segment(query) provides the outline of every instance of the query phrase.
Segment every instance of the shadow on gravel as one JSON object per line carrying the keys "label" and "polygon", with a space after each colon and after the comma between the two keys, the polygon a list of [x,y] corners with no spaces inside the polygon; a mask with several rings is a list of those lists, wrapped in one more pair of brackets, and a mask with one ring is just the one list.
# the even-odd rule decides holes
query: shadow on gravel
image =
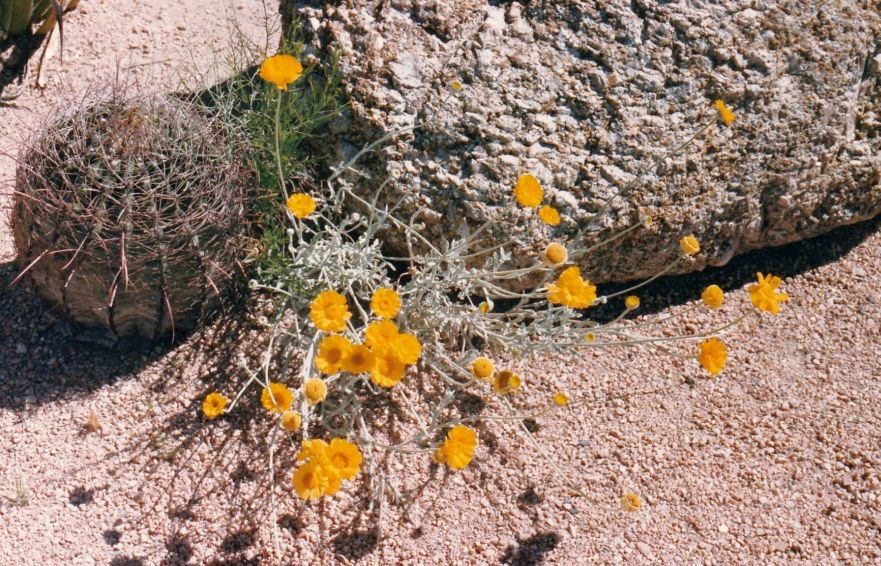
{"label": "shadow on gravel", "polygon": [[543,563],[546,554],[554,550],[560,541],[560,536],[553,532],[542,532],[534,535],[524,540],[520,541],[517,547],[509,546],[506,552],[500,560],[500,563],[511,566],[533,566]]}
{"label": "shadow on gravel", "polygon": [[0,263],[0,409],[20,410],[71,396],[86,394],[125,375],[130,375],[160,356],[159,352],[142,348],[110,350],[94,345],[74,340],[69,324],[57,315],[24,284],[10,285],[19,271],[13,262]]}
{"label": "shadow on gravel", "polygon": [[[822,236],[782,246],[753,251],[734,258],[726,265],[721,267],[710,267],[701,272],[661,278],[633,292],[640,297],[641,303],[637,313],[641,315],[659,312],[671,306],[698,299],[703,289],[712,284],[716,284],[726,291],[740,288],[756,279],[756,272],[771,273],[785,278],[803,273],[835,261],[848,253],[881,228],[881,215],[871,220],[848,226],[838,228]],[[623,298],[615,298],[606,305],[594,307],[588,311],[589,318],[601,323],[615,318],[623,308]],[[598,285],[598,293],[608,294],[628,288],[637,282],[605,284]]]}

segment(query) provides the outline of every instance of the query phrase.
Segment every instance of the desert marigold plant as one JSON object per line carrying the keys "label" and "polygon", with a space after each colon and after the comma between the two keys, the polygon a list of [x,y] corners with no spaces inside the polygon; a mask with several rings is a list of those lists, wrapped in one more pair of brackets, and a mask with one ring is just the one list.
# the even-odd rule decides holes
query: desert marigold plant
{"label": "desert marigold plant", "polygon": [[[592,400],[592,392],[554,389],[546,376],[531,376],[515,363],[524,356],[549,355],[575,359],[596,348],[652,346],[689,358],[695,370],[717,376],[728,362],[728,349],[719,336],[755,311],[685,335],[651,334],[654,322],[632,323],[641,300],[635,293],[646,281],[604,296],[582,271],[587,252],[582,238],[561,238],[531,252],[514,240],[500,245],[486,239],[482,226],[452,241],[437,242],[423,235],[417,220],[397,218],[394,210],[361,197],[355,189],[358,160],[400,132],[392,132],[332,170],[319,190],[290,194],[281,175],[278,208],[284,213],[284,269],[257,269],[250,287],[274,298],[267,350],[256,368],[244,360],[239,364],[247,380],[228,407],[209,394],[202,407],[207,418],[234,410],[237,401],[254,385],[276,433],[287,436],[298,451],[280,459],[289,468],[295,493],[306,501],[335,495],[347,482],[363,477],[376,504],[402,498],[391,479],[388,457],[405,455],[442,465],[446,473],[456,473],[483,456],[478,433],[505,420],[519,423],[548,467],[556,466],[523,422],[556,409],[558,415]],[[534,174],[525,171],[505,181],[509,207],[522,221],[547,234],[570,219],[545,202],[546,193],[553,197],[553,186],[544,187]],[[259,72],[275,97],[289,96],[285,89],[299,79],[302,70],[285,59],[268,58]],[[776,313],[788,296],[778,290],[780,278],[761,274],[747,293],[755,310]],[[401,407],[408,432],[400,436],[368,418],[368,407],[389,398]],[[693,234],[670,238],[671,265],[700,260],[700,240]],[[600,304],[619,305],[620,315],[605,324],[589,320],[590,308]],[[608,245],[629,232],[652,227],[652,216],[640,214],[625,230],[593,246]],[[712,284],[701,293],[701,301],[711,309],[720,309],[725,298],[721,288]],[[382,241],[391,232],[401,235],[408,253],[403,257],[391,254]],[[485,412],[468,411],[460,400],[476,396],[490,409]],[[620,501],[626,511],[639,510],[640,499],[630,491]],[[721,121],[730,126],[728,110],[717,107],[717,113],[698,133]],[[528,394],[539,386],[551,388],[538,396]],[[513,262],[514,254],[528,254],[525,261]],[[534,287],[523,288],[522,281],[539,281]],[[276,151],[279,171],[284,156]],[[272,451],[285,444],[272,442]]]}

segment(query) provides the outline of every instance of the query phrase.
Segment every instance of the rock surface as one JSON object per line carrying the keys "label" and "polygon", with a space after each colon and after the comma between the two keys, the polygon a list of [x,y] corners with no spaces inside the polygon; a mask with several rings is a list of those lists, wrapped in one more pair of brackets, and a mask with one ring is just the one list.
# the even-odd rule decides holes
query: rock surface
{"label": "rock surface", "polygon": [[[499,219],[493,238],[508,237],[511,229],[506,210],[517,175],[530,171],[542,181],[549,201],[563,213],[563,223],[549,231],[536,220],[519,233],[533,250],[586,227],[588,243],[599,241],[651,214],[655,223],[591,254],[583,264],[594,281],[625,280],[650,276],[666,265],[681,234],[695,233],[703,243],[697,261],[677,263],[674,273],[724,264],[738,253],[806,238],[877,215],[881,205],[881,16],[872,2],[832,1],[819,8],[806,1],[676,5],[645,0],[500,3],[487,0],[409,0],[326,2],[282,0],[283,10],[301,15],[315,51],[325,54],[339,47],[352,112],[334,127],[340,160],[387,131],[429,120],[422,128],[400,137],[359,165],[371,178],[360,189],[371,194],[382,181],[398,173],[383,198],[398,205],[402,218],[424,206],[426,229],[433,238],[461,236],[488,218]],[[713,100],[724,99],[738,116],[731,129],[714,123],[697,142],[675,156],[671,150],[714,119]],[[449,88],[454,79],[464,86],[458,93]],[[611,206],[594,218],[608,198]]]}

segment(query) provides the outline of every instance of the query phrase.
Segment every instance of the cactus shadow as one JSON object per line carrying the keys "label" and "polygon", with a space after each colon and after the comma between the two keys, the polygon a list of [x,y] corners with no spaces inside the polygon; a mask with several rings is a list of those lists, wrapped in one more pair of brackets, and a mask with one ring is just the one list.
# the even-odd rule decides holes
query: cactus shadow
{"label": "cactus shadow", "polygon": [[0,409],[21,410],[77,395],[85,395],[124,376],[133,374],[160,356],[159,352],[129,345],[113,350],[75,340],[75,333],[64,319],[38,298],[25,283],[11,284],[18,272],[17,266],[12,262],[0,263],[0,364]]}

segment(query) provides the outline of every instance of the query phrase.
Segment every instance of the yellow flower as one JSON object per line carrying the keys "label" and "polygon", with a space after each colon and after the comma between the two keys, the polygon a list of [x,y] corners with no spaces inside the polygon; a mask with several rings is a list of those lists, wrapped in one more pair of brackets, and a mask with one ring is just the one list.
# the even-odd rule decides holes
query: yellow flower
{"label": "yellow flower", "polygon": [[594,342],[596,338],[595,334],[591,333],[587,333],[584,337],[585,342],[590,343]]}
{"label": "yellow flower", "polygon": [[293,476],[293,484],[296,491],[299,496],[304,499],[316,499],[324,495],[332,495],[340,489],[340,477],[335,473],[333,468],[318,461],[310,461],[300,466],[295,472]]}
{"label": "yellow flower", "polygon": [[724,301],[724,295],[723,291],[719,286],[714,284],[707,287],[701,294],[702,301],[711,309],[717,309],[721,307]]}
{"label": "yellow flower", "polygon": [[309,404],[312,405],[322,402],[327,396],[327,386],[325,382],[317,377],[306,380],[303,386],[303,392]]}
{"label": "yellow flower", "polygon": [[328,446],[326,442],[320,439],[309,439],[303,441],[302,445],[296,456],[296,461],[313,460],[320,460],[326,453]]}
{"label": "yellow flower", "polygon": [[319,345],[318,353],[315,358],[315,366],[321,373],[330,375],[339,372],[343,365],[344,361],[352,346],[349,340],[344,337],[337,335],[333,335],[323,338]]}
{"label": "yellow flower", "polygon": [[228,402],[228,399],[221,394],[213,392],[206,396],[203,402],[202,409],[205,416],[209,419],[213,419],[219,416],[223,413],[224,409]]}
{"label": "yellow flower", "polygon": [[287,90],[287,86],[295,81],[301,76],[303,69],[302,65],[295,57],[285,54],[281,54],[269,57],[262,62],[259,73],[261,78],[266,81],[274,84],[280,90]]}
{"label": "yellow flower", "polygon": [[460,91],[462,87],[462,85],[460,81],[454,80],[451,84],[451,88],[455,91]]}
{"label": "yellow flower", "polygon": [[362,461],[362,456],[357,446],[341,438],[336,438],[331,441],[324,454],[329,462],[333,467],[340,478],[344,480],[353,479],[359,472]]}
{"label": "yellow flower", "polygon": [[687,235],[682,238],[679,243],[682,250],[685,254],[689,256],[693,256],[699,252],[700,246],[698,240],[692,235]]}
{"label": "yellow flower", "polygon": [[480,312],[484,315],[492,310],[492,306],[491,302],[481,302],[478,307]]}
{"label": "yellow flower", "polygon": [[393,321],[384,320],[371,323],[367,326],[364,337],[364,343],[376,354],[390,347],[392,341],[399,333],[397,325]]}
{"label": "yellow flower", "polygon": [[625,305],[628,310],[634,310],[639,307],[640,303],[640,298],[634,295],[631,295],[626,297],[625,301]]}
{"label": "yellow flower", "polygon": [[716,337],[712,337],[699,344],[700,351],[699,360],[701,365],[705,369],[712,375],[718,374],[723,368],[727,359],[727,351],[722,341]]}
{"label": "yellow flower", "polygon": [[559,212],[553,207],[549,205],[545,205],[540,208],[538,215],[540,219],[546,224],[551,226],[555,226],[559,224],[561,220]]}
{"label": "yellow flower", "polygon": [[509,393],[521,386],[521,378],[512,372],[507,370],[502,370],[497,372],[496,371],[492,387],[494,392],[498,394],[504,394]]}
{"label": "yellow flower", "polygon": [[485,357],[477,357],[472,364],[472,374],[479,379],[487,379],[491,377],[495,370],[493,362]]}
{"label": "yellow flower", "polygon": [[641,506],[641,502],[639,497],[634,492],[628,491],[622,496],[621,501],[621,508],[625,511],[630,512],[634,512],[638,511]]}
{"label": "yellow flower", "polygon": [[565,247],[561,243],[553,242],[549,244],[545,250],[543,259],[545,264],[552,266],[556,266],[561,265],[568,260],[568,253]]}
{"label": "yellow flower", "polygon": [[371,301],[371,308],[376,315],[384,319],[391,319],[396,316],[401,306],[400,296],[394,290],[386,288],[380,288],[375,291]]}
{"label": "yellow flower", "polygon": [[475,431],[463,425],[457,425],[449,431],[445,440],[444,444],[435,451],[433,457],[436,462],[441,463],[445,463],[454,469],[462,470],[469,464],[473,457],[473,452],[477,445],[477,439]]}
{"label": "yellow flower", "polygon": [[286,204],[287,209],[298,219],[304,219],[313,213],[316,208],[316,203],[309,194],[301,193],[295,193],[290,196],[287,201]]}
{"label": "yellow flower", "polygon": [[537,179],[532,174],[524,174],[519,177],[514,190],[516,200],[524,207],[532,208],[540,205],[543,198],[543,191]]}
{"label": "yellow flower", "polygon": [[779,303],[787,301],[789,296],[785,293],[777,293],[776,290],[782,280],[779,276],[766,275],[757,272],[758,283],[752,285],[748,288],[750,299],[753,305],[761,311],[770,312],[775,315],[780,311]]}
{"label": "yellow flower", "polygon": [[365,345],[354,345],[348,351],[346,355],[343,359],[342,366],[345,371],[354,374],[366,373],[373,369],[375,362],[375,356]]}
{"label": "yellow flower", "polygon": [[285,384],[274,382],[270,382],[268,389],[264,388],[261,395],[261,402],[264,408],[272,412],[283,413],[290,409],[292,401],[292,393]]}
{"label": "yellow flower", "polygon": [[569,401],[569,396],[562,392],[557,392],[554,396],[553,400],[556,405],[562,407],[568,406]]}
{"label": "yellow flower", "polygon": [[313,323],[320,330],[327,332],[340,332],[344,330],[347,322],[351,317],[345,297],[336,291],[328,290],[320,293],[313,301],[311,305],[310,318]]}
{"label": "yellow flower", "polygon": [[411,334],[399,334],[393,338],[390,345],[391,351],[402,363],[409,365],[416,364],[421,356],[422,346],[417,337]]}
{"label": "yellow flower", "polygon": [[406,366],[398,358],[389,351],[386,351],[376,357],[375,365],[371,371],[370,378],[372,382],[381,387],[391,387],[399,383],[405,374]]}
{"label": "yellow flower", "polygon": [[731,126],[730,125],[735,119],[735,115],[730,109],[721,99],[716,99],[714,104],[719,116],[725,124],[727,126]]}
{"label": "yellow flower", "polygon": [[561,304],[573,308],[585,308],[590,306],[596,299],[596,287],[581,278],[579,267],[572,266],[563,271],[555,283],[548,286],[547,295],[548,301],[554,304]]}
{"label": "yellow flower", "polygon": [[281,418],[281,425],[286,431],[293,432],[299,429],[302,423],[302,417],[298,412],[289,410],[284,412]]}
{"label": "yellow flower", "polygon": [[653,220],[651,216],[650,215],[646,215],[643,219],[643,224],[645,228],[650,228],[653,222]]}

